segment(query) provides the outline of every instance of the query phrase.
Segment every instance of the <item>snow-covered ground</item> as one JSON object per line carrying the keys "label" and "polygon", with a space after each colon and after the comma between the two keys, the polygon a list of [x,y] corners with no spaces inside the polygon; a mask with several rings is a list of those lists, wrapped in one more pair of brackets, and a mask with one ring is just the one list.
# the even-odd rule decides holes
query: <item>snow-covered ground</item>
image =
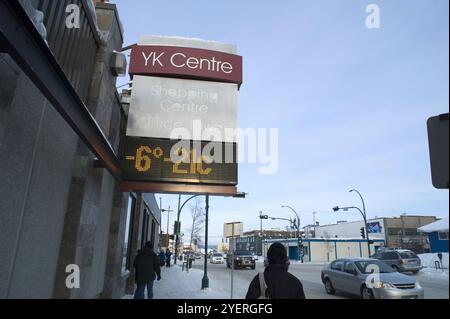
{"label": "snow-covered ground", "polygon": [[[436,253],[428,253],[424,254],[418,254],[418,256],[421,260],[423,267],[436,269],[435,268],[435,262],[440,260],[439,259]],[[443,262],[443,268],[448,269],[449,269],[449,253],[443,253],[443,259],[442,264]]]}
{"label": "snow-covered ground", "polygon": [[436,253],[427,253],[425,254],[418,254],[418,256],[421,260],[422,266],[424,267],[419,273],[419,278],[426,278],[432,280],[446,280],[448,283],[449,277],[449,253],[443,253],[443,262],[442,260],[444,270],[440,269],[436,269],[435,265],[435,261],[440,261]]}
{"label": "snow-covered ground", "polygon": [[[179,265],[174,265],[169,268],[163,267],[161,270],[161,280],[154,283],[154,299],[229,299],[231,296],[230,291],[231,281],[225,282],[211,273],[208,275],[210,287],[214,287],[214,289],[208,289],[202,290],[201,286],[203,275],[203,270],[191,268],[189,272],[183,271]],[[235,285],[233,292],[235,298],[242,298],[245,296],[247,287]],[[128,295],[123,299],[130,299],[134,296]]]}

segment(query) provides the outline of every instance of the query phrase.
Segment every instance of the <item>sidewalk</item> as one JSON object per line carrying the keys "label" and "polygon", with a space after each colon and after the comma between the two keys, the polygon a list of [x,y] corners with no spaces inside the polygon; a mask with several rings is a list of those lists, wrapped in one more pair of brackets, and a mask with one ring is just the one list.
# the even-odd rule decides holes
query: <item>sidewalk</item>
{"label": "sidewalk", "polygon": [[[180,265],[173,265],[169,268],[163,267],[161,269],[161,280],[154,283],[154,299],[230,299],[230,282],[228,281],[221,280],[212,273],[208,272],[209,286],[214,288],[202,290],[201,288],[201,284],[203,276],[203,270],[195,269],[190,269],[189,272],[183,271]],[[244,297],[246,292],[239,291],[239,287],[234,287],[234,294],[235,298],[239,298],[243,293]],[[133,295],[127,295],[122,299],[132,299]]]}

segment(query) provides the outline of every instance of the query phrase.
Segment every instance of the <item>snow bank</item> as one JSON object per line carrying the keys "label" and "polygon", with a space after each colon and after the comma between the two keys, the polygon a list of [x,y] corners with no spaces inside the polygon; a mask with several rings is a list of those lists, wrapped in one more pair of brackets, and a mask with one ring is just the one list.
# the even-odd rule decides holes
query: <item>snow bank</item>
{"label": "snow bank", "polygon": [[[424,254],[418,254],[418,256],[421,260],[422,266],[424,267],[431,268],[435,268],[435,261],[439,261],[439,259],[437,255],[437,253],[426,253]],[[443,267],[447,269],[449,268],[449,253],[443,253],[443,259],[442,264],[443,262]]]}
{"label": "snow bank", "polygon": [[434,268],[424,268],[420,271],[419,276],[423,276],[439,279],[444,279],[448,280],[449,278],[449,274],[448,270],[445,270],[443,271],[439,269],[437,270]]}

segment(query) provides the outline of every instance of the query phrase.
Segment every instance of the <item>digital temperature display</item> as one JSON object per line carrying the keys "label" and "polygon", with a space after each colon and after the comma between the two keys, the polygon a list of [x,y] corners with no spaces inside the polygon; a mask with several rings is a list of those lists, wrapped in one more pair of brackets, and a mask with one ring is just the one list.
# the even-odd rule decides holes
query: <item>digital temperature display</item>
{"label": "digital temperature display", "polygon": [[121,161],[123,179],[128,180],[155,182],[170,182],[196,184],[229,185],[237,185],[237,164],[236,143],[184,141],[136,137],[126,137],[123,149],[123,155]]}

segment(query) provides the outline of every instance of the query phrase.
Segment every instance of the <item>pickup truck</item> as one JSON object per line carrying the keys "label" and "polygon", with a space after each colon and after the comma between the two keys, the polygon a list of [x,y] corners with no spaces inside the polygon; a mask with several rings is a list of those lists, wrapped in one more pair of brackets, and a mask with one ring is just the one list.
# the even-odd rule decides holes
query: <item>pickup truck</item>
{"label": "pickup truck", "polygon": [[255,257],[250,251],[242,250],[237,250],[234,254],[234,260],[233,260],[233,256],[232,252],[227,254],[227,259],[226,263],[228,268],[232,267],[233,265],[233,269],[242,268],[246,268],[248,267],[252,269],[255,269],[255,262],[256,258]]}

